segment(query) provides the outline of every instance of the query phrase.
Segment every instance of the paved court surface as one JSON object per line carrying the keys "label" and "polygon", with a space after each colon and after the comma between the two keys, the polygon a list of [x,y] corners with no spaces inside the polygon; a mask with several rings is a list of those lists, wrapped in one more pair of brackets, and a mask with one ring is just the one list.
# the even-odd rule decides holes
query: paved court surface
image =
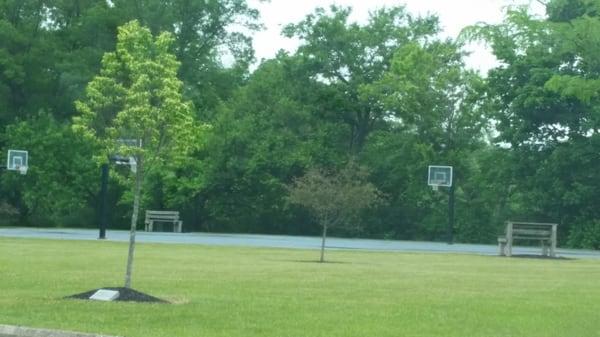
{"label": "paved court surface", "polygon": [[[320,249],[320,237],[281,236],[275,235],[227,234],[197,233],[150,233],[138,231],[136,235],[136,241],[146,243],[186,244],[263,247],[299,249]],[[383,240],[353,239],[328,238],[326,246],[329,249],[340,249],[380,251],[419,252],[446,253],[457,253],[487,255],[497,255],[498,249],[495,245],[461,244],[449,245],[445,243]],[[0,237],[36,238],[74,240],[98,240],[98,230],[86,229],[74,229],[50,228],[52,229],[0,227]],[[557,253],[559,257],[574,258],[600,258],[600,251],[562,249],[558,249]],[[109,230],[106,235],[108,241],[124,242],[129,240],[129,231]],[[540,254],[540,248],[531,247],[515,247],[512,254]]]}

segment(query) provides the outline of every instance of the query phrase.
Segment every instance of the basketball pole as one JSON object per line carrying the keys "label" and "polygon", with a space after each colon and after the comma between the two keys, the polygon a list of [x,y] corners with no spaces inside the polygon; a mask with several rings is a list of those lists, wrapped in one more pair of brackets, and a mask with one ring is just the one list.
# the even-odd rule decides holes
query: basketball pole
{"label": "basketball pole", "polygon": [[448,244],[453,244],[453,234],[455,206],[455,181],[453,181],[453,182],[449,189],[448,194],[449,192],[448,203],[448,231],[447,235],[448,239]]}
{"label": "basketball pole", "polygon": [[102,164],[101,169],[101,186],[99,199],[100,205],[98,212],[98,219],[99,235],[98,239],[106,239],[106,230],[108,226],[108,183],[109,177],[110,163],[120,163],[119,157],[115,156],[109,156],[107,163]]}
{"label": "basketball pole", "polygon": [[99,224],[99,239],[106,239],[107,218],[107,197],[109,170],[109,163],[104,163],[101,168],[101,190],[100,195]]}

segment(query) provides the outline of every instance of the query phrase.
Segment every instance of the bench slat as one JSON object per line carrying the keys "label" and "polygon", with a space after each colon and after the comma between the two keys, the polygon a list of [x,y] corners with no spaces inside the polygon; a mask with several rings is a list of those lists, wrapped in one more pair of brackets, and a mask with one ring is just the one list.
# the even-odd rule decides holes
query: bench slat
{"label": "bench slat", "polygon": [[526,240],[530,240],[535,241],[539,240],[544,241],[548,241],[552,238],[547,237],[543,237],[525,236],[513,236],[513,240],[515,239]]}
{"label": "bench slat", "polygon": [[546,237],[547,236],[551,236],[551,231],[547,230],[524,229],[523,229],[513,229],[513,234],[517,235],[522,234],[520,235],[537,236],[542,236]]}
{"label": "bench slat", "polygon": [[179,212],[175,211],[146,211],[146,214],[149,215],[179,215]]}
{"label": "bench slat", "polygon": [[514,227],[515,226],[528,226],[547,227],[551,227],[557,224],[552,223],[546,223],[528,222],[514,222],[510,221],[506,223],[512,223]]}
{"label": "bench slat", "polygon": [[177,218],[180,216],[177,214],[175,215],[148,215],[145,217],[150,218]]}

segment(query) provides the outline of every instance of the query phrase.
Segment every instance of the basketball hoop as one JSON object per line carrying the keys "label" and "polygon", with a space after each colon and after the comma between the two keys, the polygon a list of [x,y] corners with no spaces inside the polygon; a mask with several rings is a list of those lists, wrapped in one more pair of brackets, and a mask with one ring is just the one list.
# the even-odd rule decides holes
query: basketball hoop
{"label": "basketball hoop", "polygon": [[26,166],[21,166],[17,168],[17,169],[21,175],[26,175],[28,171],[28,167]]}
{"label": "basketball hoop", "polygon": [[17,171],[22,175],[26,175],[28,170],[28,167],[26,166],[16,166],[15,169],[15,171]]}
{"label": "basketball hoop", "polygon": [[439,187],[439,185],[431,185],[433,190],[434,191],[438,191]]}

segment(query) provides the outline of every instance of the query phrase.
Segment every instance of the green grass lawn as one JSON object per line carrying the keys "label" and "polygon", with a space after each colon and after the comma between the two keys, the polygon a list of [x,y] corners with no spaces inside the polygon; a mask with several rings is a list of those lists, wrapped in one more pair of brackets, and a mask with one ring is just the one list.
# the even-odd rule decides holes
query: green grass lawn
{"label": "green grass lawn", "polygon": [[127,250],[125,243],[0,239],[0,324],[6,324],[142,337],[159,336],[270,336],[274,337],[297,336],[373,336],[377,337],[420,336],[492,337],[496,336],[551,337],[572,337],[600,336],[600,263],[596,260],[548,260],[457,255],[330,251],[325,255],[332,263],[314,263],[318,257],[318,251],[147,244],[137,245],[132,288],[170,301],[175,304],[141,304],[118,302],[109,303],[62,299],[66,296],[105,286],[122,286]]}

